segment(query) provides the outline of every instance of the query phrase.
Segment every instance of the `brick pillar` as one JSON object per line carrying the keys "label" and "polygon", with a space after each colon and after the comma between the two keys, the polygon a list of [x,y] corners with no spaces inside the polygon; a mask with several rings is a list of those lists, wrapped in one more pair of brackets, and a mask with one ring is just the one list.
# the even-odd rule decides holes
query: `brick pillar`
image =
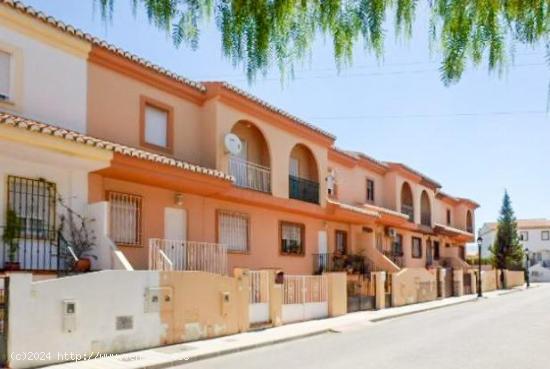
{"label": "brick pillar", "polygon": [[464,273],[462,269],[458,269],[460,270],[453,270],[453,276],[454,292],[454,296],[463,296],[464,292],[463,279],[463,273]]}
{"label": "brick pillar", "polygon": [[375,307],[377,310],[385,308],[385,290],[386,272],[372,272],[371,275],[374,276],[375,284]]}
{"label": "brick pillar", "polygon": [[345,272],[340,272],[338,273],[324,273],[327,279],[328,289],[328,308],[329,316],[332,317],[343,315],[347,313],[347,277]]}

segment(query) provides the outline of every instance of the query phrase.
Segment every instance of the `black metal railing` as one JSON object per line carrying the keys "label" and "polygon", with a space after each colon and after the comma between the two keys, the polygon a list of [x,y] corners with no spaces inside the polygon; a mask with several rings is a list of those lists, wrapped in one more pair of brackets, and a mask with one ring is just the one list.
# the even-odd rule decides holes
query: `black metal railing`
{"label": "black metal railing", "polygon": [[318,254],[313,254],[313,270],[314,274],[321,274],[325,272],[345,272],[349,274],[358,274],[363,275],[368,274],[371,272],[381,271],[384,270],[378,267],[366,257],[362,255],[352,254],[345,254],[345,255],[330,253],[320,253]]}
{"label": "black metal railing", "polygon": [[54,228],[38,227],[25,227],[19,231],[17,237],[4,237],[6,230],[6,226],[0,226],[0,270],[43,271],[57,272],[59,274],[63,274],[72,270],[74,263],[74,254],[70,252],[69,244],[60,232]]}
{"label": "black metal railing", "polygon": [[384,255],[400,268],[402,268],[404,264],[403,259],[404,255],[403,252],[396,251],[392,250],[384,250],[383,253]]}
{"label": "black metal railing", "polygon": [[414,222],[414,208],[412,205],[402,204],[401,209],[401,213],[406,215],[409,217],[409,221],[412,222]]}
{"label": "black metal railing", "polygon": [[319,203],[319,183],[317,182],[294,176],[289,176],[289,198],[317,204]]}
{"label": "black metal railing", "polygon": [[428,226],[426,227],[431,227],[432,225],[431,218],[431,214],[429,213],[422,213],[421,216],[421,225]]}

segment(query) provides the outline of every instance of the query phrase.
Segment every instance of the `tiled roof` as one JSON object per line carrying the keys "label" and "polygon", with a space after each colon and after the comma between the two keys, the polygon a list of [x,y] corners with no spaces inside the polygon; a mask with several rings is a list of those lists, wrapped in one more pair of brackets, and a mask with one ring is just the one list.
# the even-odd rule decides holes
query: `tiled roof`
{"label": "tiled roof", "polygon": [[219,178],[224,180],[233,181],[233,177],[218,170],[207,168],[192,164],[163,155],[99,139],[66,129],[24,118],[0,111],[0,125],[10,126],[42,134],[57,137],[69,141],[110,151],[127,156],[154,162],[186,170],[197,173]]}
{"label": "tiled roof", "polygon": [[354,212],[364,215],[366,215],[378,218],[380,217],[380,214],[376,211],[370,210],[359,206],[355,206],[350,204],[348,204],[331,199],[327,198],[327,203],[338,206],[338,207]]}
{"label": "tiled roof", "polygon": [[438,191],[437,194],[437,196],[441,197],[445,197],[449,199],[450,199],[456,203],[463,202],[469,203],[477,207],[481,206],[480,205],[474,201],[466,198],[464,198],[452,196],[442,191]]}
{"label": "tiled roof", "polygon": [[390,165],[395,165],[403,167],[406,170],[422,178],[422,180],[431,184],[435,187],[440,188],[442,187],[441,184],[434,180],[428,177],[416,170],[402,163],[390,162],[385,162],[385,164]]}
{"label": "tiled roof", "polygon": [[[550,228],[550,219],[539,218],[541,219],[520,219],[516,221],[518,230],[527,229]],[[495,230],[497,227],[497,223],[495,222],[484,223],[483,228],[491,230]]]}
{"label": "tiled roof", "polygon": [[313,125],[271,104],[247,92],[246,91],[227,82],[221,81],[204,81],[204,83],[208,83],[219,84],[223,87],[254,102],[271,111],[282,116],[291,120],[298,124],[303,126],[325,136],[331,140],[335,140],[336,136]]}
{"label": "tiled roof", "polygon": [[409,216],[400,212],[386,208],[365,203],[366,204],[362,204],[362,206],[373,211],[376,211],[390,215],[398,217],[405,219],[409,219]]}
{"label": "tiled roof", "polygon": [[178,81],[203,93],[207,90],[203,84],[188,79],[153,63],[136,55],[124,50],[79,29],[73,26],[66,24],[31,7],[26,5],[19,1],[11,0],[0,0],[0,4],[6,5],[22,12],[73,36],[91,43],[94,45],[104,48],[134,62],[161,74]]}
{"label": "tiled roof", "polygon": [[361,159],[359,158],[365,159],[377,165],[382,167],[387,168],[387,164],[361,152],[348,150],[344,150],[334,147],[335,150],[340,152],[346,155],[353,157],[357,159]]}

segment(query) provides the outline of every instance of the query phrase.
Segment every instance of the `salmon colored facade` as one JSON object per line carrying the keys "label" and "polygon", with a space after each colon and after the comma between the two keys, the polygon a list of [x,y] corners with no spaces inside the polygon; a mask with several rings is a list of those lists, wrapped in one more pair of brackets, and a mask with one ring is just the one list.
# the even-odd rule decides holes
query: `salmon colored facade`
{"label": "salmon colored facade", "polygon": [[[185,214],[184,233],[189,241],[220,243],[218,212],[233,212],[247,219],[247,248],[229,253],[230,268],[239,267],[255,269],[274,268],[291,273],[313,273],[320,254],[346,253],[364,255],[375,269],[395,271],[402,267],[423,267],[462,262],[464,243],[473,240],[473,232],[467,232],[466,213],[471,212],[471,226],[476,203],[443,194],[436,182],[400,164],[379,162],[362,154],[345,152],[334,147],[334,137],[302,122],[224,83],[204,83],[205,91],[173,81],[106,50],[94,46],[90,54],[88,72],[88,133],[94,136],[149,150],[140,139],[140,130],[144,120],[140,101],[159,101],[173,112],[172,131],[167,133],[174,144],[169,153],[178,159],[217,169],[235,177],[235,183],[205,178],[183,186],[177,179],[155,173],[159,165],[140,166],[127,159],[119,164],[115,157],[112,167],[90,175],[90,202],[107,201],[110,190],[142,197],[141,244],[131,246],[119,245],[135,268],[144,269],[148,267],[148,238],[167,238],[164,214],[166,208],[180,208]],[[301,225],[303,236],[303,251],[296,254],[285,254],[281,249],[281,223]],[[236,134],[245,145],[246,156],[237,160],[224,148],[224,138],[229,133]],[[410,188],[413,216],[411,222],[403,213],[402,193],[404,185]],[[313,188],[314,201],[294,198],[292,192],[295,185]],[[413,237],[421,239],[420,252],[412,254]],[[367,198],[367,180],[372,181],[373,200]],[[345,250],[336,250],[337,237],[344,238]],[[210,181],[216,189],[205,194],[204,181]],[[396,234],[402,239],[401,247],[394,246]],[[244,174],[232,165],[245,166]],[[446,222],[447,211],[451,212],[451,222]],[[420,221],[426,217],[430,219],[426,226]],[[125,167],[134,165],[132,173]],[[289,177],[299,178],[295,184]],[[436,256],[433,249],[439,243]],[[175,204],[176,192],[180,202]]]}
{"label": "salmon colored facade", "polygon": [[[473,241],[476,202],[444,194],[438,183],[402,164],[377,161],[361,153],[345,151],[334,147],[335,137],[225,82],[193,82],[140,59],[91,36],[55,22],[45,22],[24,8],[15,8],[9,3],[6,7],[15,19],[48,28],[48,32],[70,37],[82,44],[78,56],[86,60],[85,81],[85,134],[110,143],[127,146],[116,149],[109,164],[89,173],[87,195],[90,204],[108,203],[107,232],[135,269],[151,268],[150,239],[180,239],[187,241],[229,245],[229,268],[239,267],[252,269],[273,268],[296,274],[309,274],[322,271],[342,256],[361,255],[370,270],[397,271],[404,267],[464,266],[464,244]],[[241,151],[230,153],[225,140],[237,136]]]}

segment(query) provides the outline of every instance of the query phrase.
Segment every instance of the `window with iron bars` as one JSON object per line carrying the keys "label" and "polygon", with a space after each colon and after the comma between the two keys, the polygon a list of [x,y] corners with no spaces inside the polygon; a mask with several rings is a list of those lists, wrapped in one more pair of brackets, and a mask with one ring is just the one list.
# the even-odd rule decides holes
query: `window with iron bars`
{"label": "window with iron bars", "polygon": [[137,195],[117,192],[108,192],[108,197],[110,212],[109,216],[110,224],[109,236],[113,242],[120,245],[135,246],[141,246],[141,231],[142,209],[142,197]]}
{"label": "window with iron bars", "polygon": [[13,211],[18,220],[22,238],[45,239],[54,239],[56,226],[56,184],[42,179],[35,179],[13,176],[8,176],[8,196],[7,207],[9,211]]}

